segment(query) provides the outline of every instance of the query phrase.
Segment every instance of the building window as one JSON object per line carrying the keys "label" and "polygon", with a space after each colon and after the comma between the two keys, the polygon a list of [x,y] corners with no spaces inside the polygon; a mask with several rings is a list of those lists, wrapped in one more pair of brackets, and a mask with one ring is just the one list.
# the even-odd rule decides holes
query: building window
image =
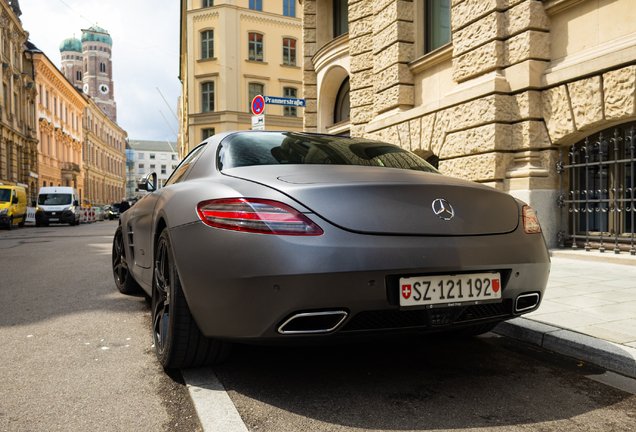
{"label": "building window", "polygon": [[104,62],[101,62],[100,65],[100,72],[104,72],[105,74],[106,70],[106,66]]}
{"label": "building window", "polygon": [[297,0],[283,0],[283,15],[293,17],[295,17],[295,1]]}
{"label": "building window", "polygon": [[426,52],[430,52],[450,42],[451,33],[450,30],[450,0],[427,0],[425,6],[426,40]]}
{"label": "building window", "polygon": [[214,6],[214,1],[212,0],[202,0],[202,8],[206,8],[209,7]]}
{"label": "building window", "polygon": [[138,167],[138,172],[139,174],[143,174],[144,172],[144,165],[142,164],[141,163]]}
{"label": "building window", "polygon": [[161,165],[161,174],[165,174],[167,173],[166,170],[166,165]]}
{"label": "building window", "polygon": [[145,156],[144,155],[146,154],[142,153],[138,153],[138,159],[144,159]]}
{"label": "building window", "polygon": [[283,64],[286,65],[296,66],[296,40],[289,38],[283,38]]}
{"label": "building window", "polygon": [[[202,141],[203,141],[207,139],[215,134],[215,129],[213,128],[209,128],[205,129],[202,129]],[[173,160],[176,160],[176,156],[174,154],[173,156]]]}
{"label": "building window", "polygon": [[334,10],[333,14],[334,18],[334,38],[348,32],[348,0],[333,0],[333,4]]}
{"label": "building window", "polygon": [[255,10],[262,11],[262,0],[249,0],[249,9]]}
{"label": "building window", "polygon": [[[283,107],[283,115],[285,116],[289,116],[296,117],[297,115],[297,108],[295,107],[290,107],[287,106]],[[297,88],[285,87],[284,90],[284,96],[286,97],[293,98],[297,98]]]}
{"label": "building window", "polygon": [[254,98],[258,95],[263,95],[264,91],[264,85],[255,83],[250,83],[248,86],[248,112],[251,112],[251,105]]}
{"label": "building window", "polygon": [[150,153],[150,159],[153,160],[156,158],[155,154]]}
{"label": "building window", "polygon": [[167,155],[165,154],[161,154],[161,155],[160,159],[163,160],[167,160]]}
{"label": "building window", "polygon": [[214,82],[210,82],[202,84],[202,112],[214,111]]}
{"label": "building window", "polygon": [[81,81],[82,79],[82,72],[78,70],[76,73],[76,80]]}
{"label": "building window", "polygon": [[248,59],[255,61],[263,61],[263,35],[256,33],[249,33],[248,52]]}
{"label": "building window", "polygon": [[177,159],[177,155],[173,154],[172,156],[171,154],[171,159],[174,161],[178,160]]}
{"label": "building window", "polygon": [[350,87],[349,78],[347,77],[340,87],[336,99],[336,104],[334,108],[334,124],[343,121],[348,120],[350,116],[350,98],[349,100]]}
{"label": "building window", "polygon": [[150,165],[150,169],[151,171],[155,170],[155,165],[153,164]]}
{"label": "building window", "polygon": [[84,64],[85,64],[85,72],[89,71],[87,70],[88,68],[88,63],[86,60]]}
{"label": "building window", "polygon": [[205,31],[201,32],[201,58],[203,59],[214,58],[214,46],[213,42],[214,36],[214,30]]}

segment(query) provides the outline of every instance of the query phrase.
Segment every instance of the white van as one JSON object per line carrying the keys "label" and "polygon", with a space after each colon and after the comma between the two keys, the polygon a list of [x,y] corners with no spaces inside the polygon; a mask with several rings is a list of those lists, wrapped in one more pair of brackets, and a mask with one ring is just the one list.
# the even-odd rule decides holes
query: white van
{"label": "white van", "polygon": [[69,187],[42,187],[39,191],[36,212],[36,226],[47,226],[51,223],[67,223],[72,226],[80,224],[81,209],[79,205],[79,197],[76,189]]}

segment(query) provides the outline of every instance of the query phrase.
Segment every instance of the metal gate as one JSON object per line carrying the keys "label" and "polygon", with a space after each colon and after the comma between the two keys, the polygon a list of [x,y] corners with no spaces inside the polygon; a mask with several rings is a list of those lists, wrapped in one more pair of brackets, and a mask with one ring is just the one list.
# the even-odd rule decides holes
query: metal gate
{"label": "metal gate", "polygon": [[560,176],[560,195],[557,202],[558,206],[567,211],[561,211],[561,229],[558,234],[559,247],[563,248],[568,246],[574,249],[584,248],[587,252],[594,248],[602,252],[613,244],[613,250],[617,254],[624,250],[636,255],[634,244],[635,200],[635,186],[636,122],[598,132],[571,146],[565,160],[561,149],[556,169]]}

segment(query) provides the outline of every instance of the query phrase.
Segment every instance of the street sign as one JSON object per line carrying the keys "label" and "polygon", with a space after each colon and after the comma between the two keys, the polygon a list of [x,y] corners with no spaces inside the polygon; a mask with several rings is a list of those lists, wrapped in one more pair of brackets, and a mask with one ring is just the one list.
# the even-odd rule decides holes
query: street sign
{"label": "street sign", "polygon": [[265,130],[265,116],[266,115],[262,114],[260,115],[256,115],[252,116],[252,130]]}
{"label": "street sign", "polygon": [[266,104],[270,104],[287,106],[294,107],[305,107],[306,103],[305,99],[301,99],[284,97],[276,97],[264,96],[264,100]]}
{"label": "street sign", "polygon": [[263,113],[264,109],[264,103],[265,103],[264,99],[262,95],[257,95],[253,100],[251,106],[252,111],[254,115],[259,115]]}

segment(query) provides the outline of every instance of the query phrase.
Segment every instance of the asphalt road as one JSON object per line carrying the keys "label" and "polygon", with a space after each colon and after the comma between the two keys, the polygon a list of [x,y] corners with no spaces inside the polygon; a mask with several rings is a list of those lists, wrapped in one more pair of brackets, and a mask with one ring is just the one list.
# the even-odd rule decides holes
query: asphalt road
{"label": "asphalt road", "polygon": [[32,227],[0,232],[0,431],[193,431],[202,430],[179,371],[167,375],[154,357],[149,323],[150,313],[148,301],[142,297],[128,297],[120,294],[114,284],[111,268],[112,237],[118,221],[108,221],[73,227],[68,226]]}
{"label": "asphalt road", "polygon": [[[483,337],[466,340],[447,340],[443,338],[416,338],[319,347],[271,347],[238,345],[227,363],[213,367],[249,431],[433,431],[452,430],[481,431],[636,431],[636,381],[613,377],[632,393],[597,382],[603,377],[604,370],[489,333]],[[0,231],[0,431],[196,431],[203,430],[178,370],[167,374],[155,360],[149,326],[149,307],[146,298],[122,296],[115,288],[110,267],[111,242],[117,221],[73,227],[59,226]]]}

